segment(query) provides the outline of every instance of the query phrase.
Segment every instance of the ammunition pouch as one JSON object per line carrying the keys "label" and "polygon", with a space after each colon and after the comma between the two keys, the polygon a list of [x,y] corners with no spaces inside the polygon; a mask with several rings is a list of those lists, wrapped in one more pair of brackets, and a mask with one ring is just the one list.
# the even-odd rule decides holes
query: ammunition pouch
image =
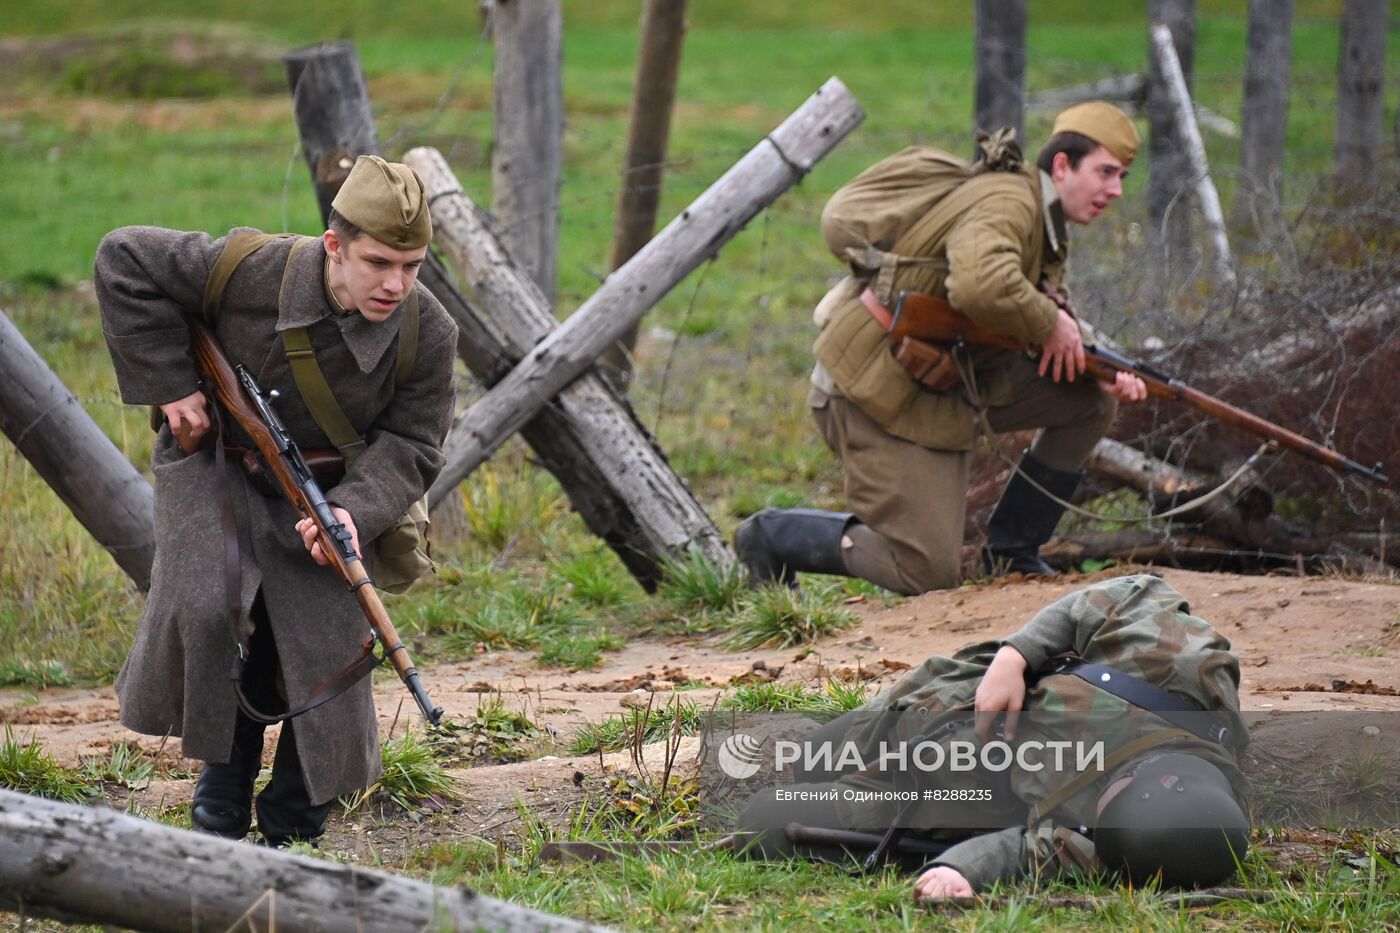
{"label": "ammunition pouch", "polygon": [[899,339],[893,348],[895,359],[909,376],[926,388],[939,392],[948,391],[960,383],[961,373],[958,363],[951,352],[941,346],[913,337],[906,336]]}

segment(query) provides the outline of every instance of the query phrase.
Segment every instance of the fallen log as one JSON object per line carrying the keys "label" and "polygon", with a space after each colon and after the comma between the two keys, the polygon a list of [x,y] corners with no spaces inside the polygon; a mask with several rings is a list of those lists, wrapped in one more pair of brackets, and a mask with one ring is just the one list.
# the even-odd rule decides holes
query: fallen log
{"label": "fallen log", "polygon": [[797,181],[864,119],[864,112],[839,79],[832,78],[676,218],[657,237],[605,281],[597,291],[464,415],[470,428],[457,433],[445,451],[448,461],[434,487],[454,487],[590,365],[655,303]]}
{"label": "fallen log", "polygon": [[519,906],[462,888],[439,887],[411,878],[181,830],[103,808],[87,808],[0,790],[0,907],[24,917],[46,917],[69,923],[108,924],[155,933],[183,933],[190,930],[231,930],[240,926],[291,933],[302,931],[408,933],[429,929],[500,931],[584,931],[605,929]]}
{"label": "fallen log", "polygon": [[0,397],[0,428],[98,542],[143,591],[149,588],[154,552],[154,504],[152,487],[93,421],[73,395],[0,310]]}
{"label": "fallen log", "polygon": [[[599,474],[610,478],[615,491],[636,518],[639,530],[646,538],[644,554],[677,555],[694,548],[720,567],[732,564],[735,558],[718,529],[668,463],[630,407],[612,392],[596,370],[588,370],[559,394],[554,406],[579,433],[583,451]],[[501,333],[507,354],[518,360],[559,325],[536,283],[514,262],[484,216],[463,190],[442,155],[433,148],[416,148],[403,157],[423,180],[433,216],[435,246],[442,250]],[[433,504],[449,491],[446,487],[434,486],[429,500]]]}

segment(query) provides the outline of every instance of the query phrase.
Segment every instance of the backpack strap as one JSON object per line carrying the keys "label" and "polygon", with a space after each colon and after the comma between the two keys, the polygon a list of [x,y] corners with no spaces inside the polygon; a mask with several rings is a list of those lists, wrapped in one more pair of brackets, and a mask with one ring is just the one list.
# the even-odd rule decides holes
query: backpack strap
{"label": "backpack strap", "polygon": [[237,267],[250,255],[274,240],[287,238],[296,234],[280,234],[250,233],[230,235],[212,269],[203,295],[202,312],[206,323],[213,327],[220,313],[222,300],[229,281]]}
{"label": "backpack strap", "polygon": [[[318,362],[306,328],[293,328],[282,332],[284,353],[302,398],[313,418],[344,458],[348,467],[366,448],[366,443],[343,412]],[[420,322],[418,297],[415,289],[410,293],[399,335],[394,384],[399,387],[409,376],[415,364]],[[283,290],[287,282],[287,275],[284,271]],[[293,254],[300,245],[302,241],[293,247]]]}

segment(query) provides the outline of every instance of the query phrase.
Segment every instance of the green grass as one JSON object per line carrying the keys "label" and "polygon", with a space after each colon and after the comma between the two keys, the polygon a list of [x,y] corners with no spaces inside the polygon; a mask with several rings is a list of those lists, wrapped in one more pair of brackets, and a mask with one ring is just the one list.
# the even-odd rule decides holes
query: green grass
{"label": "green grass", "polygon": [[346,810],[353,812],[377,796],[381,796],[404,810],[413,811],[427,798],[460,799],[460,792],[457,782],[448,772],[435,752],[432,741],[416,731],[410,730],[400,736],[386,740],[381,747],[383,773],[374,784],[341,801]]}
{"label": "green grass", "polygon": [[735,621],[721,643],[723,647],[736,651],[764,648],[783,648],[812,642],[857,623],[856,615],[836,604],[845,594],[835,585],[820,586],[810,582],[799,590],[779,585],[766,585],[756,590],[745,612]]}
{"label": "green grass", "polygon": [[582,755],[623,750],[640,740],[643,745],[664,740],[674,730],[683,735],[696,735],[703,726],[703,713],[696,704],[673,695],[669,700],[657,699],[655,707],[648,710],[632,709],[621,715],[608,717],[601,722],[585,724],[576,733],[569,749],[571,755]]}
{"label": "green grass", "polygon": [[143,789],[149,785],[155,774],[155,766],[143,750],[129,742],[121,741],[113,744],[106,757],[98,756],[86,756],[78,773],[82,781],[99,785],[117,785],[133,791]]}
{"label": "green grass", "polygon": [[92,796],[94,790],[70,771],[60,766],[54,758],[41,747],[36,736],[31,736],[27,742],[15,736],[11,728],[7,724],[0,744],[0,787],[19,792],[70,803],[82,803]]}
{"label": "green grass", "polygon": [[776,712],[799,711],[841,713],[856,709],[870,699],[870,689],[858,683],[850,683],[829,677],[818,689],[812,689],[802,684],[771,682],[740,685],[720,703],[720,708],[751,712]]}

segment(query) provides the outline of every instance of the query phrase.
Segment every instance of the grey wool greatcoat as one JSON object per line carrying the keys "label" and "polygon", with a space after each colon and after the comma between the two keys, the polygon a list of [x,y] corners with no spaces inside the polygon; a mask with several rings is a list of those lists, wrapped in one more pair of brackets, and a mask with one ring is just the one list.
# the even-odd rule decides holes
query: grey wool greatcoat
{"label": "grey wool greatcoat", "polygon": [[[420,330],[415,363],[409,376],[395,387],[397,342],[404,306],[378,325],[358,314],[334,315],[324,284],[326,255],[321,241],[308,242],[286,266],[293,239],[276,240],[245,259],[228,282],[215,331],[232,364],[245,363],[264,390],[278,390],[277,412],[293,438],[304,448],[332,446],[301,400],[278,333],[306,326],[322,372],[346,415],[368,446],[327,499],[352,514],[362,550],[421,497],[444,464],[441,448],[452,414],[456,326],[429,292],[419,284]],[[226,610],[220,482],[212,449],[184,456],[166,425],[154,444],[156,543],[152,585],[136,639],[116,684],[123,724],[140,733],[181,736],[185,756],[215,762],[229,760],[237,703],[230,676],[237,649]],[[143,405],[169,403],[200,388],[185,318],[201,313],[204,288],[226,238],[150,227],[128,227],[107,235],[96,256],[95,281],[104,327],[123,401]],[[227,459],[225,477],[240,533],[242,625],[261,588],[277,647],[288,701],[293,707],[359,654],[369,625],[347,588],[330,568],[314,564],[295,529],[296,513],[284,498],[265,498],[250,485],[234,458]],[[295,736],[311,800],[317,804],[372,783],[382,770],[369,678],[297,720]]]}

